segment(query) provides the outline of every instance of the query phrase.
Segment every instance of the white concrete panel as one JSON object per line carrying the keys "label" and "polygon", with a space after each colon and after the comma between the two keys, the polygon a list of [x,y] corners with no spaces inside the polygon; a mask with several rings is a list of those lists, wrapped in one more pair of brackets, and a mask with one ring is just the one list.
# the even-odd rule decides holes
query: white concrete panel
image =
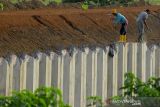
{"label": "white concrete panel", "polygon": [[142,43],[142,81],[147,81],[145,80],[146,78],[146,58],[147,46],[145,42],[143,45]]}
{"label": "white concrete panel", "polygon": [[9,80],[7,84],[8,84],[8,95],[12,95],[13,85],[12,87],[13,75],[13,66],[14,66],[16,62],[16,58],[18,58],[16,56],[12,56],[12,58],[10,55],[8,63],[9,64],[8,73],[9,73],[8,80]]}
{"label": "white concrete panel", "polygon": [[97,56],[98,50],[97,48],[94,52],[93,50],[92,57],[93,61],[92,62],[92,82],[93,80],[92,85],[92,95],[95,96],[97,95]]}
{"label": "white concrete panel", "polygon": [[103,83],[103,59],[104,61],[103,54],[103,49],[99,48],[98,50],[97,48],[97,71],[96,69],[97,75],[97,91],[96,89],[97,93],[96,91],[97,95],[98,96],[102,96],[103,95],[102,90],[103,92],[103,85],[102,87]]}
{"label": "white concrete panel", "polygon": [[12,90],[13,92],[13,90],[18,91],[20,90],[20,62],[19,58],[15,55],[11,55],[10,66],[10,75],[11,73],[10,78],[10,86]]}
{"label": "white concrete panel", "polygon": [[128,59],[128,56],[127,58],[128,52],[128,44],[127,42],[124,46],[124,65],[123,66],[124,70],[124,74],[128,72],[127,69],[128,64],[127,66],[128,61],[127,63]]}
{"label": "white concrete panel", "polygon": [[154,45],[151,50],[152,51],[151,54],[151,67],[150,76],[151,76],[155,77],[155,58],[156,60],[155,53],[156,47]]}
{"label": "white concrete panel", "polygon": [[136,74],[136,70],[137,62],[136,63],[137,57],[137,53],[136,55],[137,47],[137,43],[132,44],[134,43],[129,43],[128,46],[128,53],[127,57],[128,55],[127,66],[127,72],[131,72],[135,74]]}
{"label": "white concrete panel", "polygon": [[62,90],[62,96],[63,94],[63,87],[64,89],[63,85],[64,73],[64,56],[65,56],[67,51],[65,50],[63,50],[61,51],[62,55],[60,56],[58,56],[58,87],[56,87]]}
{"label": "white concrete panel", "polygon": [[9,86],[8,82],[9,84],[8,77],[9,76],[8,69],[8,63],[4,58],[0,58],[0,95],[8,95],[8,84]]}
{"label": "white concrete panel", "polygon": [[59,56],[55,53],[51,53],[50,56],[52,56],[52,66],[51,70],[52,68],[51,79],[51,86],[58,87],[58,60]]}
{"label": "white concrete panel", "polygon": [[33,87],[33,91],[35,91],[39,86],[39,63],[41,58],[41,54],[37,54],[37,56],[38,57],[34,58],[33,63],[33,85],[34,83]]}
{"label": "white concrete panel", "polygon": [[46,86],[48,87],[51,86],[51,67],[52,63],[51,65],[51,60],[50,56],[43,53],[39,53],[39,87]]}
{"label": "white concrete panel", "polygon": [[143,80],[141,81],[145,81],[145,77],[146,67],[146,54],[147,48],[146,43],[140,43],[139,45],[138,43],[137,56],[137,77],[141,79]]}
{"label": "white concrete panel", "polygon": [[[115,51],[115,54],[113,58],[113,64],[114,62],[113,67],[113,96],[117,96],[118,92],[118,78],[117,80],[118,76],[118,53],[119,52]],[[117,49],[117,44],[116,47]]]}
{"label": "white concrete panel", "polygon": [[35,73],[34,75],[34,67],[35,67],[34,63],[35,59],[33,57],[29,57],[28,61],[27,62],[26,78],[26,89],[32,91],[34,90],[34,84],[35,86],[34,82],[35,78],[34,77]]}
{"label": "white concrete panel", "polygon": [[24,55],[24,57],[20,59],[20,65],[21,63],[20,68],[20,90],[22,90],[26,89],[26,85],[27,79],[26,81],[27,74],[26,76],[27,72],[27,63],[29,59],[29,56],[28,55]]}
{"label": "white concrete panel", "polygon": [[74,107],[81,107],[81,85],[82,83],[81,76],[82,66],[81,68],[82,64],[82,52],[80,51],[79,50],[76,56],[75,63],[75,100]]}
{"label": "white concrete panel", "polygon": [[74,99],[75,95],[75,60],[77,52],[75,49],[74,49],[72,57],[70,57],[70,67],[69,80],[69,104],[73,106],[74,106],[75,98]]}
{"label": "white concrete panel", "polygon": [[151,61],[152,63],[151,58],[152,60],[151,55],[151,50],[148,48],[146,52],[146,80],[148,80],[151,75],[151,70],[152,72],[151,67],[152,69]]}
{"label": "white concrete panel", "polygon": [[50,87],[51,87],[51,80],[52,66],[52,54],[51,56],[50,54],[46,56],[46,77],[45,86]]}
{"label": "white concrete panel", "polygon": [[127,66],[127,72],[133,72],[133,70],[132,66],[133,62],[132,63],[133,59],[133,46],[130,42],[128,45],[128,52],[127,56],[128,58],[127,63],[128,61]]}
{"label": "white concrete panel", "polygon": [[133,72],[132,70],[133,74],[137,75],[137,43],[132,43],[133,49],[133,60],[132,63],[133,61],[132,66]]}
{"label": "white concrete panel", "polygon": [[[91,96],[96,96],[97,94],[97,55],[99,51],[99,48],[94,49],[96,50],[92,50],[91,55],[91,60],[92,58],[91,65],[91,74],[90,72],[91,76],[92,77],[90,77],[92,82],[91,85],[92,83],[91,88]],[[88,71],[88,68],[87,69]],[[95,107],[95,106],[94,105],[94,107]]]}
{"label": "white concrete panel", "polygon": [[63,99],[66,104],[70,103],[69,102],[69,87],[70,83],[69,85],[70,80],[69,82],[70,78],[74,78],[72,77],[70,77],[70,63],[71,59],[68,53],[67,52],[64,56],[64,63],[63,70],[64,68],[63,77]]}
{"label": "white concrete panel", "polygon": [[85,48],[83,53],[82,51],[82,60],[81,73],[81,82],[82,80],[81,85],[81,107],[85,107],[86,105],[86,76],[87,66],[86,68],[87,65],[86,60],[87,62],[87,58],[88,50],[86,49]]}
{"label": "white concrete panel", "polygon": [[[124,65],[123,67],[124,63],[124,59],[126,59],[123,57],[126,57],[124,53],[125,53],[125,48],[123,44],[119,44],[118,47],[118,75],[117,79],[118,83],[118,89],[122,87],[123,85],[124,75],[123,77],[124,73]],[[121,95],[122,94],[122,90],[119,90],[118,93],[118,95]]]}
{"label": "white concrete panel", "polygon": [[117,64],[118,62],[117,77],[117,91],[118,91],[117,94],[120,95],[123,93],[123,90],[118,90],[125,84],[123,83],[124,81],[124,74],[128,72],[128,68],[127,70],[128,66],[128,62],[129,60],[130,62],[131,58],[126,56],[128,56],[128,43],[126,44],[120,43],[118,46],[118,51],[117,56],[118,54],[118,59]]}
{"label": "white concrete panel", "polygon": [[137,45],[137,75],[136,76],[141,79],[142,73],[141,74],[142,71],[142,67],[141,69],[142,65],[142,45],[143,44],[139,43]]}
{"label": "white concrete panel", "polygon": [[40,54],[39,61],[39,80],[38,78],[39,82],[39,87],[45,86],[46,84],[46,56],[47,58],[46,54],[42,53],[38,53]]}
{"label": "white concrete panel", "polygon": [[107,81],[108,77],[107,79],[108,75],[108,55],[109,47],[106,47],[105,51],[104,49],[102,54],[103,56],[103,63],[102,61],[103,65],[102,78],[102,99],[104,102],[107,98],[107,90],[108,92],[107,85]]}
{"label": "white concrete panel", "polygon": [[[64,70],[64,66],[63,68],[64,64],[64,57],[66,53],[66,50],[62,50],[62,55],[60,56],[58,56],[58,88],[62,90],[63,90],[63,78],[64,74],[63,76]],[[63,93],[62,92],[62,94],[63,94]]]}
{"label": "white concrete panel", "polygon": [[155,53],[155,75],[156,77],[160,77],[160,49],[158,48],[156,48]]}
{"label": "white concrete panel", "polygon": [[93,91],[92,86],[93,83],[92,78],[92,72],[93,74],[92,69],[93,69],[92,66],[93,59],[92,58],[92,52],[90,49],[87,55],[87,62],[86,60],[87,65],[86,78],[86,97],[92,96],[92,89]]}
{"label": "white concrete panel", "polygon": [[108,60],[108,69],[107,82],[107,89],[108,87],[107,94],[107,98],[109,98],[113,96],[113,86],[114,82],[113,79],[114,81],[113,74],[115,73],[112,73],[116,71],[114,71],[115,67],[114,69],[115,65],[114,63],[115,57],[110,57],[109,55]]}

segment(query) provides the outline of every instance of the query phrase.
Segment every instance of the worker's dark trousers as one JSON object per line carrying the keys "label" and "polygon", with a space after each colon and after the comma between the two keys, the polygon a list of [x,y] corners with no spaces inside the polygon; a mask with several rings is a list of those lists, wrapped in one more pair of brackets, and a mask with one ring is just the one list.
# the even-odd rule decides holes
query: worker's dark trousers
{"label": "worker's dark trousers", "polygon": [[127,25],[126,23],[123,23],[121,24],[120,35],[126,35]]}
{"label": "worker's dark trousers", "polygon": [[144,25],[142,21],[137,21],[137,29],[138,33],[137,31],[138,35],[138,42],[143,42],[144,40]]}

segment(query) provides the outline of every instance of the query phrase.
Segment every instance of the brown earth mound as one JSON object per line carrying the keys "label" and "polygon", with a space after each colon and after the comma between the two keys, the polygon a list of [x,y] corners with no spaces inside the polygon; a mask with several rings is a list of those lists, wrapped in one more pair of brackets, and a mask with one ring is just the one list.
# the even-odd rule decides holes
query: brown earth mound
{"label": "brown earth mound", "polygon": [[[111,8],[99,9],[91,9],[87,11],[84,11],[80,9],[57,9],[47,8],[45,9],[40,9],[21,11],[13,11],[1,12],[0,15],[0,56],[6,56],[4,55],[15,53],[13,54],[25,53],[30,54],[37,50],[43,51],[50,50],[55,51],[53,50],[64,48],[71,46],[92,45],[105,45],[113,41],[116,41],[116,39],[119,36],[118,29],[116,30],[112,27],[111,14],[110,16]],[[118,11],[122,12],[127,17],[129,21],[128,32],[127,34],[129,43],[130,41],[134,42],[137,38],[136,33],[136,25],[135,21],[138,13],[146,8],[150,8],[153,12],[154,16],[149,17],[148,21],[149,25],[153,32],[146,32],[148,42],[152,42],[156,43],[160,42],[160,32],[159,28],[160,24],[160,15],[159,17],[160,10],[160,6],[153,6],[151,7],[137,7],[119,8]]]}

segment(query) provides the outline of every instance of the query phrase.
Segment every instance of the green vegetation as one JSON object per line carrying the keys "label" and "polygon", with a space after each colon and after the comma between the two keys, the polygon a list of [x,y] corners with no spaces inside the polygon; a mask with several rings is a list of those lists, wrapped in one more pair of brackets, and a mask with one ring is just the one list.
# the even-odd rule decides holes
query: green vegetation
{"label": "green vegetation", "polygon": [[88,3],[86,2],[85,1],[82,5],[82,9],[85,10],[89,9],[88,8]]}
{"label": "green vegetation", "polygon": [[10,0],[11,3],[15,4],[19,2],[18,0]]}
{"label": "green vegetation", "polygon": [[147,0],[145,1],[151,4],[160,4],[160,0]]}
{"label": "green vegetation", "polygon": [[[160,78],[157,78],[153,77],[149,78],[147,82],[142,82],[139,78],[135,77],[135,75],[130,72],[125,74],[124,86],[120,88],[121,91],[122,89],[124,93],[123,94],[119,96],[115,96],[106,100],[109,101],[111,103],[113,103],[112,105],[124,106],[125,107],[132,106],[127,104],[121,103],[117,104],[116,102],[115,105],[114,102],[130,100],[137,102],[136,101],[142,105],[142,107],[150,107],[154,105],[158,106],[156,107],[160,106]],[[101,99],[97,99],[101,97],[95,96],[93,96],[89,98],[88,102],[90,102],[89,106],[90,105],[95,105],[100,104],[100,106],[98,107],[104,107],[103,103],[100,103]]]}
{"label": "green vegetation", "polygon": [[13,92],[13,95],[8,97],[4,96],[0,96],[0,107],[70,107],[69,105],[65,104],[64,103],[62,99],[62,94],[60,90],[52,87],[48,88],[42,87],[43,88],[39,88],[33,93],[29,91],[25,90],[24,90],[20,92]]}
{"label": "green vegetation", "polygon": [[[81,0],[85,3],[88,3],[88,5],[95,5],[100,6],[113,5],[119,4],[120,5],[128,5],[133,3],[137,1],[133,0],[83,0],[85,1]],[[70,0],[67,1],[69,2]],[[73,0],[71,0],[71,1],[72,1]]]}
{"label": "green vegetation", "polygon": [[[50,4],[50,3],[54,3],[58,4],[62,3],[62,0],[39,0],[42,4],[46,6]],[[10,0],[11,3],[16,4],[29,1],[33,1],[31,0]]]}
{"label": "green vegetation", "polygon": [[[113,5],[118,3],[122,5],[132,4],[133,3],[138,1],[142,1],[155,4],[159,4],[160,2],[160,0],[38,0],[41,2],[45,5],[47,5],[51,3],[57,3],[58,4],[63,2],[66,3],[64,2],[71,3],[82,2],[86,2],[90,4],[90,5],[95,4],[99,6],[109,5]],[[30,0],[9,0],[10,2],[14,4],[22,2],[32,1]]]}
{"label": "green vegetation", "polygon": [[160,97],[160,86],[159,81],[160,83],[160,78],[157,78],[153,77],[149,78],[147,82],[142,82],[139,78],[135,77],[135,75],[131,73],[126,73],[125,76],[124,87],[120,88],[124,90],[124,95],[122,96],[135,96],[135,95],[139,97]]}
{"label": "green vegetation", "polygon": [[54,3],[58,4],[62,3],[62,0],[40,0],[43,4],[47,6],[48,5],[52,3]]}
{"label": "green vegetation", "polygon": [[0,5],[0,9],[2,10],[10,8],[16,8],[20,9],[33,8],[31,9],[40,8],[46,6],[53,6],[58,5],[62,3],[77,3],[77,6],[79,6],[79,2],[80,3],[83,10],[86,10],[92,7],[109,6],[122,6],[122,7],[126,6],[137,5],[138,2],[141,1],[143,5],[146,1],[147,4],[160,4],[160,0],[9,0],[5,1],[7,0],[2,0]]}
{"label": "green vegetation", "polygon": [[96,107],[103,107],[104,103],[102,102],[102,98],[98,96],[92,96],[87,98],[87,103],[88,101],[87,107],[94,107],[92,106],[96,105]]}
{"label": "green vegetation", "polygon": [[4,7],[3,3],[0,3],[0,8],[3,12]]}

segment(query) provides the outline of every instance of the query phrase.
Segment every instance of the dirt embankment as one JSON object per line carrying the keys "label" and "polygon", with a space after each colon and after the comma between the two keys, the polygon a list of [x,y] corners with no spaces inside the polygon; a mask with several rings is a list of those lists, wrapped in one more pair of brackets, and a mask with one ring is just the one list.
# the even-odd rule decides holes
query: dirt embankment
{"label": "dirt embankment", "polygon": [[[59,9],[45,8],[47,9],[40,9],[21,11],[13,11],[1,12],[0,15],[0,56],[4,56],[8,54],[16,54],[25,53],[29,54],[34,52],[38,50],[43,51],[52,50],[52,51],[72,46],[93,45],[105,45],[113,41],[116,41],[116,38],[119,36],[118,29],[116,30],[112,27],[111,14],[110,16],[111,9],[108,8],[104,9],[91,9],[87,11],[83,11],[80,9],[68,9],[63,8]],[[154,16],[149,17],[148,23],[153,32],[146,32],[148,42],[152,42],[156,43],[160,42],[160,32],[159,28],[160,24],[160,6],[154,6],[150,7],[145,7],[119,8],[118,11],[122,12],[128,18],[129,22],[127,37],[128,35],[128,41],[136,41],[137,38],[136,33],[136,17],[138,13],[146,8],[150,8],[154,12]]]}

